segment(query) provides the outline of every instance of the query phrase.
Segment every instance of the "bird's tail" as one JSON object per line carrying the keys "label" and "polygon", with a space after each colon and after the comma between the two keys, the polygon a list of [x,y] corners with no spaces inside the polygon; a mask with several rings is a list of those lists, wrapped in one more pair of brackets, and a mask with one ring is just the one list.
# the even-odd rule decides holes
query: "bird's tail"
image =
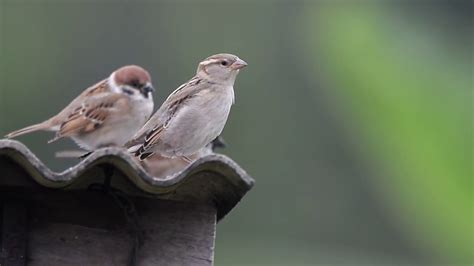
{"label": "bird's tail", "polygon": [[49,130],[51,126],[50,125],[49,120],[41,123],[36,124],[17,130],[10,133],[5,136],[7,138],[12,138],[25,134],[41,130]]}

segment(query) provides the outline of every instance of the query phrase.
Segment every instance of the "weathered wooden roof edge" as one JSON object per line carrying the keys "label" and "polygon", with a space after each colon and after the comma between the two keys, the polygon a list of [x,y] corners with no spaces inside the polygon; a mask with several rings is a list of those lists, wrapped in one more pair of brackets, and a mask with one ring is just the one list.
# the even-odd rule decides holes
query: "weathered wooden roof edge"
{"label": "weathered wooden roof edge", "polygon": [[[150,175],[123,149],[114,147],[99,149],[74,166],[69,168],[62,172],[58,173],[51,170],[32,152],[23,144],[15,140],[4,139],[0,141],[0,158],[6,157],[12,160],[26,171],[36,182],[45,187],[60,189],[71,189],[71,185],[84,178],[84,173],[99,165],[110,165],[121,172],[146,196],[174,200],[186,199],[191,200],[195,197],[198,202],[214,203],[218,211],[218,220],[226,215],[242,198],[253,187],[254,181],[238,164],[226,156],[218,154],[212,154],[198,159],[182,171],[165,179],[158,179]],[[210,185],[203,194],[202,190],[208,181]]]}

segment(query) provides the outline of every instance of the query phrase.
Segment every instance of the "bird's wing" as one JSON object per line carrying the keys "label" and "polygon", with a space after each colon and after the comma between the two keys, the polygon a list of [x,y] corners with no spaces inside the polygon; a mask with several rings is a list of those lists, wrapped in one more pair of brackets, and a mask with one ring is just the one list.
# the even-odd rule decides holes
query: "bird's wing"
{"label": "bird's wing", "polygon": [[73,110],[61,124],[56,136],[52,141],[56,140],[62,137],[71,136],[82,133],[87,133],[97,129],[107,121],[113,113],[124,111],[124,107],[128,104],[127,97],[124,95],[116,93],[102,93],[95,96],[86,98],[79,107]]}
{"label": "bird's wing", "polygon": [[137,156],[144,152],[157,143],[162,133],[168,126],[172,119],[185,102],[194,97],[199,92],[209,87],[209,81],[195,75],[195,77],[183,84],[171,93],[159,109],[142,128],[135,135],[132,140],[127,143],[126,147],[131,147],[140,144],[140,148],[136,152]]}
{"label": "bird's wing", "polygon": [[91,96],[96,96],[103,93],[110,92],[110,87],[108,81],[108,79],[105,79],[88,88],[81,94],[82,97],[82,95],[90,97]]}
{"label": "bird's wing", "polygon": [[108,79],[105,79],[87,88],[56,115],[50,119],[52,124],[59,126],[69,117],[71,113],[82,107],[83,103],[89,98],[99,97],[99,96],[107,94],[111,92],[110,87],[108,84]]}

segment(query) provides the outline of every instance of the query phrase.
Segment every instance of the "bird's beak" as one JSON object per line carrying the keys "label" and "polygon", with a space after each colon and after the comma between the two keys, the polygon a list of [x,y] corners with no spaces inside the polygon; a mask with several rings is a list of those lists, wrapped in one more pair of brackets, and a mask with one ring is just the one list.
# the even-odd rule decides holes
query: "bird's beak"
{"label": "bird's beak", "polygon": [[243,68],[247,66],[248,64],[243,60],[239,58],[240,59],[238,59],[229,67],[235,70],[238,70]]}

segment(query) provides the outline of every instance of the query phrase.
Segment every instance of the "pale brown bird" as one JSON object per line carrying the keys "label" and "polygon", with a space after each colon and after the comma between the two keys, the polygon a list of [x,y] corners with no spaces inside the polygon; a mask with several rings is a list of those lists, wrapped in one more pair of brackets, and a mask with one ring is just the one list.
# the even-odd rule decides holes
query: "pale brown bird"
{"label": "pale brown bird", "polygon": [[247,66],[246,62],[234,55],[228,54],[216,54],[199,63],[196,76],[175,90],[165,101],[159,109],[137,133],[127,145],[141,161],[155,153],[165,157],[180,157],[188,161],[192,160],[187,157],[196,153],[220,135],[225,125],[232,105],[234,101],[234,82],[240,70]]}
{"label": "pale brown bird", "polygon": [[6,135],[7,139],[40,130],[57,132],[55,138],[49,142],[65,137],[70,137],[83,149],[90,151],[107,146],[123,146],[145,123],[151,115],[153,110],[153,104],[152,91],[154,91],[149,73],[139,66],[129,65],[114,71],[109,77],[86,89],[67,106],[56,115],[43,122],[15,131]]}

